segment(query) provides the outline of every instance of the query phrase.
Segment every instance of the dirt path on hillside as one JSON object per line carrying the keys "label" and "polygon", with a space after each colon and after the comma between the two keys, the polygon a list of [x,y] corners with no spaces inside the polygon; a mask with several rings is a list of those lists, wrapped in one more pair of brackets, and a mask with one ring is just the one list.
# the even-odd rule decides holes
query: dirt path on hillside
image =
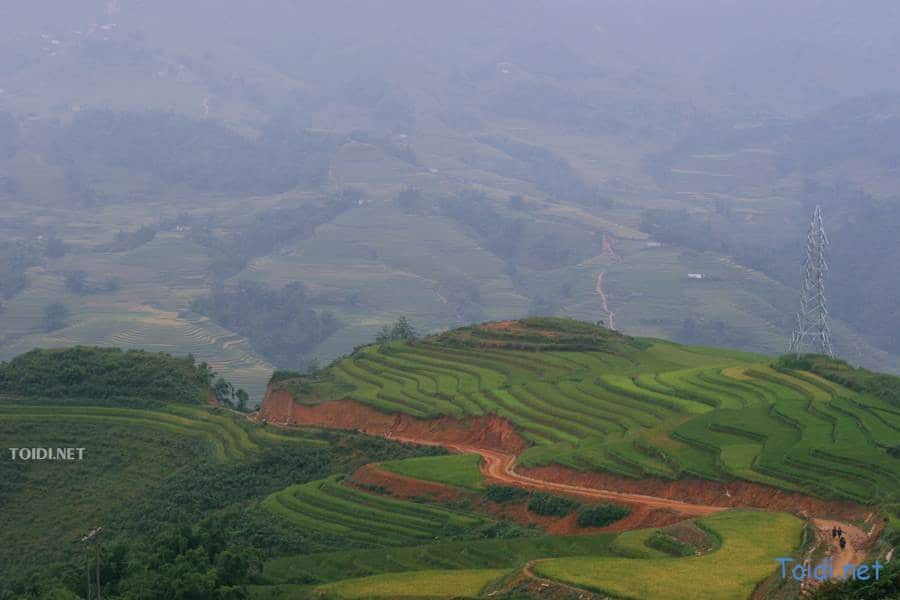
{"label": "dirt path on hillside", "polygon": [[601,271],[597,278],[595,289],[601,300],[602,309],[607,313],[607,325],[610,330],[615,330],[615,314],[610,310],[608,300],[603,289],[603,278],[606,271]]}
{"label": "dirt path on hillside", "polygon": [[[648,485],[624,487],[622,482],[609,477],[585,478],[583,473],[538,467],[521,474],[516,469],[517,456],[529,446],[506,419],[493,415],[465,418],[443,417],[427,420],[403,414],[387,414],[352,400],[341,400],[315,405],[299,405],[286,390],[274,390],[268,394],[256,418],[276,426],[302,425],[354,430],[403,442],[444,447],[456,452],[478,454],[483,458],[481,468],[488,481],[534,490],[560,493],[591,501],[609,501],[631,506],[635,525],[641,527],[646,514],[653,512],[669,524],[677,520],[708,515],[732,508],[755,508],[790,512],[811,520],[827,544],[831,544],[830,531],[833,524],[840,525],[846,533],[847,548],[836,553],[836,573],[840,573],[846,563],[863,561],[868,544],[877,536],[877,526],[867,535],[860,529],[849,524],[847,520],[864,517],[860,507],[823,501],[745,482],[735,482],[724,489],[724,496],[719,498],[721,483],[701,481],[688,482],[687,486],[648,481]],[[825,520],[827,514],[843,520]]]}
{"label": "dirt path on hillside", "polygon": [[[472,453],[480,455],[483,459],[481,470],[489,480],[508,485],[541,491],[566,493],[590,500],[613,501],[655,509],[669,509],[687,517],[704,516],[727,510],[727,507],[691,503],[660,497],[592,488],[543,480],[520,474],[515,471],[516,455],[466,444],[438,444],[460,453]],[[859,528],[844,522],[813,518],[811,522],[816,529],[819,539],[830,548],[829,553],[834,559],[834,573],[840,579],[845,564],[862,564],[866,558],[865,549],[871,538]],[[845,533],[846,547],[841,551],[837,538],[832,541],[831,528],[835,525],[840,526]],[[400,436],[390,436],[399,441],[430,445],[430,441]],[[527,571],[524,575],[540,579]]]}
{"label": "dirt path on hillside", "polygon": [[439,443],[395,434],[388,437],[399,441],[429,445],[441,445],[459,453],[479,454],[483,459],[481,470],[489,480],[499,483],[541,491],[565,493],[591,500],[614,501],[643,506],[653,509],[668,509],[687,516],[704,516],[725,510],[725,507],[689,503],[676,500],[645,495],[592,488],[543,480],[520,474],[515,471],[516,455],[496,450],[487,449],[479,446],[459,443]]}
{"label": "dirt path on hillside", "polygon": [[[872,538],[859,528],[852,525],[823,519],[814,518],[810,520],[816,530],[817,537],[822,544],[828,548],[827,553],[833,560],[835,576],[840,579],[843,575],[844,566],[849,564],[860,565],[866,561],[866,554],[865,550]],[[836,525],[842,529],[847,543],[845,548],[841,550],[838,538],[832,538],[832,529]]]}
{"label": "dirt path on hillside", "polygon": [[541,577],[533,572],[533,567],[538,563],[549,559],[536,559],[528,562],[522,569],[521,573],[527,578],[532,580],[542,587],[547,588],[558,588],[569,592],[576,595],[579,600],[590,600],[601,597],[590,591],[557,581]]}

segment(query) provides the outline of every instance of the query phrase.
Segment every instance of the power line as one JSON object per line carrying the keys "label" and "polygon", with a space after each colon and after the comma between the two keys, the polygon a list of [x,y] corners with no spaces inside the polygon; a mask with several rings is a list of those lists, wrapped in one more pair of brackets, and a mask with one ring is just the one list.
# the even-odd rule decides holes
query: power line
{"label": "power line", "polygon": [[829,243],[824,228],[821,207],[816,205],[810,225],[807,238],[803,285],[801,290],[800,309],[797,315],[797,323],[792,335],[789,348],[789,353],[798,353],[806,351],[824,354],[834,358],[825,288],[825,278],[828,268],[826,252]]}

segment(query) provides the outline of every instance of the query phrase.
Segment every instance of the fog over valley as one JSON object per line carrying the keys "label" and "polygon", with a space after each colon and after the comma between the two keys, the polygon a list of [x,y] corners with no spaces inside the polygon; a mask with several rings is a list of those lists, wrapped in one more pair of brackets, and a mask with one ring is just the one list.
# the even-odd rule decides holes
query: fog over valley
{"label": "fog over valley", "polygon": [[851,363],[900,373],[900,279],[896,266],[900,257],[900,6],[893,2],[668,2],[664,1],[458,2],[148,1],[41,1],[0,6],[0,360],[36,347],[117,346],[195,355],[260,400],[273,368],[304,370],[329,363],[404,316],[422,333],[526,315],[556,315],[609,324],[626,333],[775,354],[785,351],[797,311],[807,228],[814,206],[821,205],[830,246],[827,287],[836,352]]}

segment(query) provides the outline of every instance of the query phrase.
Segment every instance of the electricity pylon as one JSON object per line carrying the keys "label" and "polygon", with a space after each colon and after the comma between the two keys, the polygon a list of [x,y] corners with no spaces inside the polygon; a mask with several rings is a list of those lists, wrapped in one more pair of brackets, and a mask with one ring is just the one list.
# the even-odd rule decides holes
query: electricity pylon
{"label": "electricity pylon", "polygon": [[796,327],[792,335],[789,349],[789,353],[799,353],[805,350],[834,357],[825,290],[825,275],[828,269],[826,254],[828,243],[822,218],[821,207],[817,205],[809,229],[806,247],[806,257],[804,263],[804,278]]}

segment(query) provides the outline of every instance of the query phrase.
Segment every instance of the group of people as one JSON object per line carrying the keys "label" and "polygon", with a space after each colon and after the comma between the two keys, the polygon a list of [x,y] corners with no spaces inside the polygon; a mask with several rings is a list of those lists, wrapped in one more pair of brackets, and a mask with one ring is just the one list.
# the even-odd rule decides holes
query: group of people
{"label": "group of people", "polygon": [[832,531],[832,538],[839,538],[839,546],[842,551],[846,546],[846,540],[843,534],[843,529],[839,526],[833,526]]}

